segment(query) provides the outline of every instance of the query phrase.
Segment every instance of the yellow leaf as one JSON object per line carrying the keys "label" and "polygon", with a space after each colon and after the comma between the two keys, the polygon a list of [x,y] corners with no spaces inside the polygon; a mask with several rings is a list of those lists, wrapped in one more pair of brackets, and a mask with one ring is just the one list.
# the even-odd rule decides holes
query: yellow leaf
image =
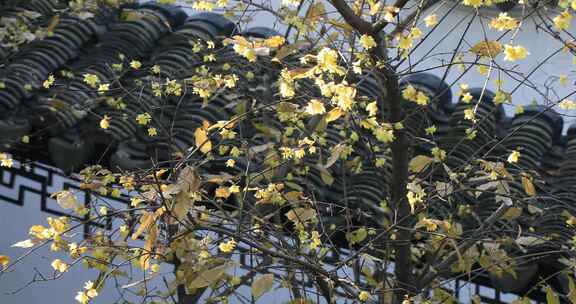
{"label": "yellow leaf", "polygon": [[423,155],[418,155],[412,159],[409,164],[409,170],[412,172],[416,173],[420,172],[426,168],[429,164],[433,162],[434,159],[430,157]]}
{"label": "yellow leaf", "polygon": [[471,52],[484,57],[490,57],[492,58],[499,54],[502,50],[502,44],[496,41],[481,41],[475,45],[470,49],[470,53]]}
{"label": "yellow leaf", "polygon": [[262,295],[267,292],[272,288],[274,280],[274,275],[272,274],[265,274],[256,279],[252,284],[251,288],[252,292],[252,294],[255,298],[259,298]]}
{"label": "yellow leaf", "polygon": [[333,110],[329,111],[326,115],[326,122],[328,123],[336,120],[342,116],[343,112],[340,108],[334,108]]}
{"label": "yellow leaf", "polygon": [[227,268],[228,268],[232,265],[228,263],[222,265],[208,269],[198,274],[196,278],[189,283],[188,282],[187,288],[192,289],[203,288],[208,286],[219,281],[219,280],[223,275]]}
{"label": "yellow leaf", "polygon": [[0,255],[0,266],[4,267],[10,263],[10,258],[8,256],[4,255]]}
{"label": "yellow leaf", "polygon": [[153,225],[150,229],[150,231],[147,236],[145,242],[144,248],[143,249],[144,251],[141,256],[139,262],[140,260],[140,267],[145,270],[149,268],[150,264],[150,260],[153,254],[153,252],[152,251],[156,242],[158,234],[158,229],[157,225]]}
{"label": "yellow leaf", "polygon": [[136,240],[140,234],[141,234],[146,230],[153,224],[154,220],[153,213],[151,212],[147,212],[147,211],[141,216],[140,220],[140,224],[139,228],[135,231],[131,238],[134,240]]}
{"label": "yellow leaf", "polygon": [[523,173],[521,177],[522,179],[522,183],[525,193],[530,196],[536,196],[536,191],[534,185],[532,181],[532,177],[529,175],[525,173]]}
{"label": "yellow leaf", "polygon": [[195,139],[195,145],[199,148],[201,152],[205,154],[211,151],[212,149],[212,144],[208,137],[208,134],[205,128],[201,127],[196,129],[194,133]]}

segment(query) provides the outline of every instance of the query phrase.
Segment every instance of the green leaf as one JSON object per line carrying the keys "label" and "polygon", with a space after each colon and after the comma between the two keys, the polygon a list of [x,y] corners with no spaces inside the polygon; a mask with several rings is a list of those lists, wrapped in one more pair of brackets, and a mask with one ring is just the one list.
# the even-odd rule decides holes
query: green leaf
{"label": "green leaf", "polygon": [[416,173],[420,172],[426,168],[429,164],[433,162],[433,158],[423,155],[418,155],[412,159],[409,164],[409,168],[410,172]]}
{"label": "green leaf", "polygon": [[262,295],[267,292],[272,288],[274,279],[274,275],[272,274],[265,274],[256,279],[252,284],[251,288],[252,290],[252,294],[255,298],[259,298]]}
{"label": "green leaf", "polygon": [[548,304],[560,304],[560,302],[558,296],[553,289],[549,286],[548,285],[545,289],[546,295],[546,299]]}
{"label": "green leaf", "polygon": [[570,301],[572,304],[576,304],[576,285],[570,274],[566,274],[569,284],[569,290],[568,297]]}
{"label": "green leaf", "polygon": [[362,227],[356,230],[346,234],[346,237],[348,241],[351,245],[355,244],[360,243],[365,240],[368,234],[366,229]]}

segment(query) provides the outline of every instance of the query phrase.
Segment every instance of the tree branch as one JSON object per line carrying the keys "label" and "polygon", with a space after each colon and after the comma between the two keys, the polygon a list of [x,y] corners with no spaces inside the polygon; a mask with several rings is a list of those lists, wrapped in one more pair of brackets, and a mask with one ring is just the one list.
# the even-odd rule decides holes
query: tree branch
{"label": "tree branch", "polygon": [[468,239],[468,240],[464,242],[451,254],[442,262],[436,267],[437,271],[428,271],[419,281],[418,287],[428,286],[438,275],[446,270],[454,263],[458,260],[458,254],[465,252],[470,248],[477,243],[476,236],[482,233],[486,227],[491,225],[498,220],[501,216],[505,214],[511,206],[504,203],[502,203],[497,210],[486,219],[474,232]]}
{"label": "tree branch", "polygon": [[352,26],[355,30],[362,34],[368,34],[373,32],[372,24],[366,21],[359,16],[355,14],[348,4],[343,0],[331,0],[332,5],[335,7],[348,24]]}

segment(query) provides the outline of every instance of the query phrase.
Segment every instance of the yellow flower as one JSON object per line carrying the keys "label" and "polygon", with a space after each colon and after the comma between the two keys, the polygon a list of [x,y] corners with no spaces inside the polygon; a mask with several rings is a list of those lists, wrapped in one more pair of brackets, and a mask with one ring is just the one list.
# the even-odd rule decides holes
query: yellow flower
{"label": "yellow flower", "polygon": [[87,281],[84,286],[85,290],[86,290],[85,295],[89,297],[90,298],[95,298],[97,295],[98,297],[98,292],[95,287],[93,282],[91,281]]}
{"label": "yellow flower", "polygon": [[317,66],[319,67],[321,71],[325,71],[341,75],[346,74],[343,68],[338,66],[338,54],[336,51],[329,48],[324,48],[319,51],[316,57],[317,62]]}
{"label": "yellow flower", "polygon": [[311,242],[309,246],[312,250],[317,248],[321,245],[321,241],[319,232],[317,231],[312,231],[311,236]]}
{"label": "yellow flower", "polygon": [[553,18],[553,21],[555,26],[557,30],[565,30],[569,28],[573,17],[568,10],[565,10],[565,11]]}
{"label": "yellow flower", "polygon": [[156,65],[153,65],[151,69],[152,73],[156,74],[160,74],[161,70],[160,66]]}
{"label": "yellow flower", "polygon": [[559,84],[562,86],[566,86],[568,83],[568,76],[564,74],[560,74],[562,75],[559,75]]}
{"label": "yellow flower", "polygon": [[55,78],[54,75],[50,74],[47,79],[43,83],[43,87],[47,89],[51,87],[54,83],[55,82]]}
{"label": "yellow flower", "polygon": [[325,114],[326,110],[323,103],[320,100],[316,99],[312,99],[308,104],[305,110],[308,114],[313,115]]}
{"label": "yellow flower", "polygon": [[78,291],[76,296],[75,299],[77,301],[82,304],[87,304],[90,300],[90,299],[86,293],[82,291]]}
{"label": "yellow flower", "polygon": [[471,6],[475,8],[482,6],[483,2],[482,0],[463,0],[463,4],[467,6]]}
{"label": "yellow flower", "polygon": [[369,116],[375,116],[377,114],[378,110],[377,102],[375,101],[370,103],[366,106],[366,110],[369,114]]}
{"label": "yellow flower", "polygon": [[393,6],[386,6],[384,9],[384,16],[383,18],[388,22],[393,22],[395,17],[398,13],[401,10],[397,7]]}
{"label": "yellow flower", "polygon": [[236,242],[234,239],[228,240],[230,241],[220,243],[218,247],[221,252],[226,253],[232,252],[235,248],[237,243]]}
{"label": "yellow flower", "polygon": [[215,197],[218,198],[224,198],[224,199],[228,198],[231,194],[229,190],[229,188],[225,187],[218,187],[215,191]]}
{"label": "yellow flower", "polygon": [[469,108],[464,110],[465,119],[468,120],[474,121],[475,119],[475,114],[473,108]]}
{"label": "yellow flower", "polygon": [[99,124],[101,129],[108,129],[110,125],[110,117],[109,117],[105,115],[101,120]]}
{"label": "yellow flower", "polygon": [[366,291],[361,291],[358,295],[358,299],[362,302],[363,302],[367,301],[370,297],[370,293],[369,293]]}
{"label": "yellow flower", "polygon": [[373,48],[377,46],[376,42],[372,36],[364,34],[360,38],[360,43],[363,48],[367,50]]}
{"label": "yellow flower", "polygon": [[153,127],[151,127],[147,129],[148,135],[151,137],[157,136],[158,132],[157,134],[157,129]]}
{"label": "yellow flower", "polygon": [[226,162],[226,167],[234,167],[235,165],[235,160],[233,159],[228,159]]}
{"label": "yellow flower", "polygon": [[284,37],[279,35],[275,35],[275,36],[269,38],[264,41],[264,45],[271,48],[277,48],[281,46],[286,43],[286,41]]}
{"label": "yellow flower", "polygon": [[438,22],[436,14],[432,14],[425,17],[424,20],[426,27],[431,27],[437,24]]}
{"label": "yellow flower", "polygon": [[419,105],[424,106],[428,104],[429,100],[428,96],[426,95],[421,91],[419,91],[416,98],[416,103]]}
{"label": "yellow flower", "polygon": [[526,58],[529,53],[524,47],[519,45],[515,46],[510,45],[506,44],[505,47],[504,53],[505,55],[504,60],[507,61],[513,61],[520,60]]}
{"label": "yellow flower", "polygon": [[59,259],[55,259],[51,264],[52,268],[60,272],[64,272],[67,271],[68,267],[68,265]]}
{"label": "yellow flower", "polygon": [[145,125],[149,124],[152,118],[150,114],[148,113],[143,113],[138,115],[137,114],[136,121],[141,125]]}
{"label": "yellow flower", "polygon": [[472,128],[468,128],[465,130],[467,139],[472,140],[475,138],[476,138],[477,134],[477,130],[471,129]]}
{"label": "yellow flower", "polygon": [[562,109],[567,110],[571,110],[576,109],[576,102],[575,102],[571,100],[565,99],[559,103],[559,107]]}
{"label": "yellow flower", "polygon": [[395,137],[393,131],[393,129],[384,127],[377,127],[373,132],[377,139],[378,140],[385,143],[388,143],[393,141]]}
{"label": "yellow flower", "polygon": [[102,215],[106,216],[108,212],[108,208],[105,206],[101,206],[99,209],[99,213]]}
{"label": "yellow flower", "polygon": [[129,204],[133,207],[136,207],[145,200],[142,199],[137,197],[132,197],[131,199],[131,203]]}
{"label": "yellow flower", "polygon": [[160,270],[160,265],[155,263],[150,266],[150,271],[156,273],[158,273]]}
{"label": "yellow flower", "polygon": [[411,48],[413,43],[412,38],[411,36],[407,36],[399,35],[397,36],[398,44],[398,48],[402,50],[407,50]]}
{"label": "yellow flower", "polygon": [[511,152],[507,159],[508,162],[511,163],[517,163],[520,157],[520,152],[516,150],[515,150]]}
{"label": "yellow flower", "polygon": [[233,185],[229,187],[229,192],[232,193],[239,193],[240,191],[240,187],[237,185]]}
{"label": "yellow flower", "polygon": [[425,129],[425,133],[428,135],[432,135],[436,133],[437,131],[437,127],[434,125],[431,126]]}
{"label": "yellow flower", "polygon": [[431,152],[434,157],[435,160],[438,161],[443,161],[446,157],[446,151],[443,150],[437,147],[433,147],[435,148],[432,148]]}
{"label": "yellow flower", "polygon": [[0,167],[7,167],[9,168],[13,166],[13,160],[8,154],[4,153],[0,153]]}
{"label": "yellow flower", "polygon": [[418,91],[411,85],[408,85],[402,92],[403,99],[404,98],[408,100],[416,100]]}
{"label": "yellow flower", "polygon": [[100,83],[99,77],[98,76],[94,74],[90,74],[86,73],[87,74],[83,74],[83,81],[87,84],[93,88],[96,88],[97,84]]}
{"label": "yellow flower", "polygon": [[109,90],[109,88],[110,84],[100,84],[98,88],[98,92],[101,93],[103,93]]}
{"label": "yellow flower", "polygon": [[431,219],[425,218],[423,218],[417,223],[425,227],[428,232],[432,232],[437,230],[438,226],[436,221]]}
{"label": "yellow flower", "polygon": [[423,32],[417,27],[413,27],[410,32],[410,34],[409,34],[412,39],[416,39],[420,38],[423,34]]}
{"label": "yellow flower", "polygon": [[130,66],[134,69],[136,70],[141,68],[142,64],[141,62],[136,60],[132,60],[130,63]]}
{"label": "yellow flower", "polygon": [[524,113],[524,107],[520,105],[517,105],[515,109],[515,114],[520,114]]}
{"label": "yellow flower", "polygon": [[512,30],[516,28],[518,26],[518,22],[515,18],[508,16],[508,14],[504,12],[505,13],[500,13],[497,18],[492,19],[489,25],[492,28],[494,28],[500,31],[508,30]]}
{"label": "yellow flower", "polygon": [[202,0],[200,1],[196,1],[192,4],[192,8],[199,11],[205,11],[210,12],[215,9],[213,8],[215,7],[214,3]]}
{"label": "yellow flower", "polygon": [[471,103],[470,102],[473,98],[473,97],[469,92],[465,92],[462,96],[461,98],[463,102],[467,103]]}

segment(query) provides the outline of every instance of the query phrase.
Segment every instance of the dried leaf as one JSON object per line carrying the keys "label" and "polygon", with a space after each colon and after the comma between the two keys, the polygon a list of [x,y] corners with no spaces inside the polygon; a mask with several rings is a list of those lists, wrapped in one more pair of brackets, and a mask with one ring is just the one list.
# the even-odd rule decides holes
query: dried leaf
{"label": "dried leaf", "polygon": [[298,41],[292,44],[282,46],[278,51],[276,51],[275,57],[271,60],[276,61],[280,61],[290,55],[297,52],[300,48],[304,46],[309,44],[308,42],[304,41]]}
{"label": "dried leaf", "polygon": [[199,190],[201,185],[201,179],[195,168],[191,166],[187,166],[181,170],[179,176],[178,174],[177,183],[183,191],[191,192],[195,192]]}
{"label": "dried leaf", "polygon": [[502,44],[497,41],[491,41],[487,40],[489,41],[482,41],[473,46],[470,50],[470,52],[471,52],[484,57],[489,57],[493,58],[499,54],[502,50]]}
{"label": "dried leaf", "polygon": [[47,25],[46,31],[50,33],[54,31],[55,27],[57,26],[60,21],[60,15],[55,15],[50,21],[48,27]]}
{"label": "dried leaf", "polygon": [[265,293],[271,290],[274,280],[274,275],[272,274],[266,274],[259,277],[253,282],[251,287],[252,293],[252,295],[256,298],[258,298]]}

